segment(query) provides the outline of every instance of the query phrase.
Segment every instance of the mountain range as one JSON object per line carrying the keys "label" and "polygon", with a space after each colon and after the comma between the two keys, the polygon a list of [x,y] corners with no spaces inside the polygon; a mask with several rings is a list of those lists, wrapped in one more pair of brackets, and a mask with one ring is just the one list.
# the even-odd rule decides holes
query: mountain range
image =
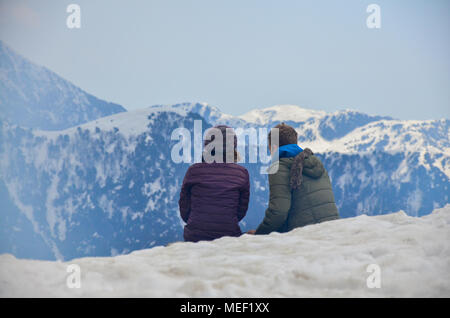
{"label": "mountain range", "polygon": [[[174,163],[171,159],[171,149],[178,142],[170,137],[175,128],[184,127],[193,132],[194,120],[200,120],[204,129],[220,123],[236,128],[269,128],[281,122],[292,125],[299,133],[299,146],[311,148],[322,160],[332,180],[336,201],[342,217],[388,213],[402,210],[412,216],[422,216],[449,203],[450,167],[450,119],[418,121],[399,120],[384,116],[374,116],[351,110],[344,110],[332,113],[308,109],[294,105],[280,105],[251,111],[241,116],[229,115],[206,103],[188,103],[152,106],[127,112],[124,107],[95,98],[46,69],[32,64],[1,43],[0,50],[0,110],[0,199],[2,203],[0,218],[0,253],[10,253],[22,258],[53,259],[69,259],[85,256],[107,256],[127,253],[135,250],[168,244],[182,239],[183,223],[178,214],[178,196],[182,180],[189,163]],[[263,218],[268,198],[267,176],[260,173],[261,163],[241,163],[248,169],[251,180],[251,200],[248,212],[241,225],[243,231],[255,228]]]}

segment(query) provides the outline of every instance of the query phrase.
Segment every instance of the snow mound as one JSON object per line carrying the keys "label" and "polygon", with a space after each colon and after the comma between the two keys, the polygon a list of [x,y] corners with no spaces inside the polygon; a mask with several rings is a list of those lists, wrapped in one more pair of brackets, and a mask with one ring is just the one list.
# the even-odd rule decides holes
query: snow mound
{"label": "snow mound", "polygon": [[[23,260],[8,254],[0,255],[0,296],[67,297],[272,297],[450,297],[450,203],[447,206],[421,218],[409,217],[403,212],[370,217],[365,215],[304,227],[285,234],[274,233],[267,236],[255,236],[245,235],[239,238],[223,238],[212,242],[190,243],[179,242],[166,247],[157,247],[114,257],[96,258],[81,258],[66,262]],[[68,273],[66,268],[71,264],[79,265],[81,272],[81,288],[67,288]],[[367,279],[372,273],[366,271],[370,264],[377,264],[380,269],[380,288],[367,288]]]}

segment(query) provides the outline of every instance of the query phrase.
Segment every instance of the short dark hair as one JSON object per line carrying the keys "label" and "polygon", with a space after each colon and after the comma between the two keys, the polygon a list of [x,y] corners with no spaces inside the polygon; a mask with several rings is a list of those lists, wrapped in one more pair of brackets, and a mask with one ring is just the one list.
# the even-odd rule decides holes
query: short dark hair
{"label": "short dark hair", "polygon": [[[297,132],[296,131],[293,127],[288,125],[283,122],[283,123],[279,124],[274,127],[278,129],[279,133],[279,145],[280,147],[285,145],[292,144],[297,144],[298,136]],[[273,127],[268,135],[268,140],[269,146],[271,143],[271,134],[273,129]]]}

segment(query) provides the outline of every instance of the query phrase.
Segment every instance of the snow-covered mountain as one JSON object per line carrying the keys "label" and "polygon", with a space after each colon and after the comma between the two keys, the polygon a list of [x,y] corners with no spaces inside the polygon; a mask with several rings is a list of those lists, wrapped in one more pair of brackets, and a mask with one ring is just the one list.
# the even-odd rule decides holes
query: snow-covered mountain
{"label": "snow-covered mountain", "polygon": [[[126,253],[135,250],[169,243],[182,239],[182,222],[179,217],[177,202],[181,183],[188,164],[176,164],[171,159],[171,150],[176,141],[170,140],[173,130],[182,126],[193,132],[194,120],[203,120],[203,130],[211,126],[199,113],[215,123],[222,122],[233,123],[237,119],[229,115],[221,115],[216,109],[204,104],[185,104],[170,106],[157,106],[113,115],[61,131],[42,131],[26,129],[3,122],[0,132],[0,170],[2,174],[0,197],[7,207],[2,216],[4,226],[0,230],[2,241],[1,251],[24,257],[69,259],[84,256],[102,256]],[[449,202],[448,192],[449,180],[448,120],[422,121],[373,120],[332,141],[328,141],[323,137],[320,123],[331,118],[329,113],[299,123],[289,122],[299,129],[301,146],[312,148],[323,161],[331,177],[337,203],[343,218],[363,214],[371,215],[401,210],[415,216],[427,214]],[[255,228],[261,220],[267,204],[268,191],[267,176],[260,174],[261,163],[243,163],[249,171],[251,180],[251,200],[248,214],[241,224],[244,230]],[[261,127],[247,122],[247,126]],[[327,145],[317,151],[318,145]],[[352,117],[356,113],[345,111]]]}
{"label": "snow-covered mountain", "polygon": [[270,125],[275,122],[283,122],[290,121],[298,123],[303,123],[307,121],[324,117],[326,114],[325,112],[301,108],[301,107],[294,105],[278,105],[274,106],[261,109],[255,109],[238,117],[241,119],[252,124],[261,125]]}
{"label": "snow-covered mountain", "polygon": [[[285,122],[297,128],[300,146],[311,148],[323,161],[331,177],[337,204],[343,217],[380,214],[403,210],[409,215],[421,216],[449,203],[450,169],[450,121],[446,119],[422,121],[405,121],[348,110],[330,113],[308,109],[293,105],[281,105],[255,110],[240,116],[229,115],[205,103],[186,103],[174,105],[159,105],[128,112],[119,106],[97,100],[46,69],[32,64],[14,53],[0,42],[0,110],[0,225],[0,253],[9,252],[19,257],[45,259],[69,259],[85,256],[108,256],[165,244],[182,239],[183,224],[178,214],[178,198],[181,182],[189,163],[176,164],[171,159],[171,149],[177,141],[171,140],[171,134],[176,128],[185,127],[193,133],[194,120],[202,120],[203,130],[218,123],[227,124],[235,128],[270,128],[280,122]],[[242,223],[243,231],[255,228],[262,219],[267,205],[268,191],[267,176],[260,174],[261,163],[243,163],[251,175],[251,198],[248,212]],[[33,129],[28,127],[40,127],[46,130]]]}
{"label": "snow-covered mountain", "polygon": [[[22,260],[8,254],[0,255],[0,297],[450,297],[450,245],[450,204],[428,215],[418,218],[408,216],[403,212],[371,217],[365,215],[318,224],[297,229],[285,234],[274,233],[266,236],[255,236],[247,235],[237,238],[226,237],[211,242],[181,243],[133,252],[128,255],[100,258],[81,258],[65,262]],[[76,283],[79,277],[80,288],[69,288],[67,282]],[[376,273],[380,273],[378,289],[368,287],[376,287]],[[67,271],[74,265],[78,266],[79,276],[73,270]]]}
{"label": "snow-covered mountain", "polygon": [[29,61],[15,52],[0,40],[0,118],[5,119],[23,126],[49,130],[63,129],[84,123],[98,118],[125,111],[122,106],[101,100],[85,92],[46,68],[35,64]]}
{"label": "snow-covered mountain", "polygon": [[[186,112],[193,112],[200,115],[211,124],[225,123],[233,127],[272,127],[281,122],[291,125],[299,132],[299,142],[307,145],[319,152],[364,153],[380,150],[392,152],[445,152],[450,150],[450,120],[446,119],[434,120],[396,120],[390,117],[369,115],[353,110],[345,110],[329,113],[308,109],[293,105],[280,105],[251,111],[243,115],[235,116],[222,113],[218,108],[204,103],[171,105],[172,108],[182,109]],[[162,106],[153,106],[157,108]]]}
{"label": "snow-covered mountain", "polygon": [[[319,153],[336,153],[350,155],[358,154],[367,156],[376,152],[385,152],[391,154],[402,153],[408,157],[418,155],[418,163],[428,170],[434,167],[443,172],[446,176],[450,177],[450,119],[428,120],[397,120],[390,117],[369,115],[353,110],[345,110],[329,113],[308,109],[293,105],[281,105],[255,110],[240,116],[233,116],[223,113],[216,107],[203,103],[186,103],[170,106],[176,109],[182,109],[186,112],[194,112],[204,117],[206,121],[213,125],[221,123],[227,124],[233,127],[263,127],[270,128],[279,123],[284,122],[296,128],[299,135],[299,143],[304,147],[308,147]],[[157,108],[162,106],[153,106]]]}
{"label": "snow-covered mountain", "polygon": [[[2,225],[0,232],[2,252],[8,250],[16,255],[23,257],[68,259],[80,255],[109,255],[167,243],[181,239],[181,223],[178,215],[177,196],[187,164],[174,164],[170,158],[171,147],[176,141],[170,141],[170,133],[180,126],[192,127],[194,119],[202,119],[196,114],[182,116],[176,112],[154,111],[137,111],[106,117],[97,126],[94,122],[59,132],[35,131],[3,123],[0,135],[1,144],[0,167],[2,182],[0,189],[0,200],[8,202],[7,209],[2,211]],[[136,131],[129,124],[145,124]],[[127,120],[120,122],[126,114]]]}

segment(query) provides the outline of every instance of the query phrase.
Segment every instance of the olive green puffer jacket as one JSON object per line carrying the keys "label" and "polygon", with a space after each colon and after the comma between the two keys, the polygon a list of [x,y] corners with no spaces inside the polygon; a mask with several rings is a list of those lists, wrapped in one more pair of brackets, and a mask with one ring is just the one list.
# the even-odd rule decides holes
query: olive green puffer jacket
{"label": "olive green puffer jacket", "polygon": [[280,159],[271,165],[270,170],[276,169],[278,164],[278,172],[269,175],[270,195],[269,205],[265,213],[264,219],[256,231],[256,234],[267,234],[273,231],[282,232],[286,232],[295,228],[326,221],[338,219],[339,215],[335,202],[331,184],[328,174],[321,161],[314,155],[306,156],[303,162],[302,181],[299,189],[291,190],[290,183],[290,173],[291,167],[294,161],[294,157]]}

